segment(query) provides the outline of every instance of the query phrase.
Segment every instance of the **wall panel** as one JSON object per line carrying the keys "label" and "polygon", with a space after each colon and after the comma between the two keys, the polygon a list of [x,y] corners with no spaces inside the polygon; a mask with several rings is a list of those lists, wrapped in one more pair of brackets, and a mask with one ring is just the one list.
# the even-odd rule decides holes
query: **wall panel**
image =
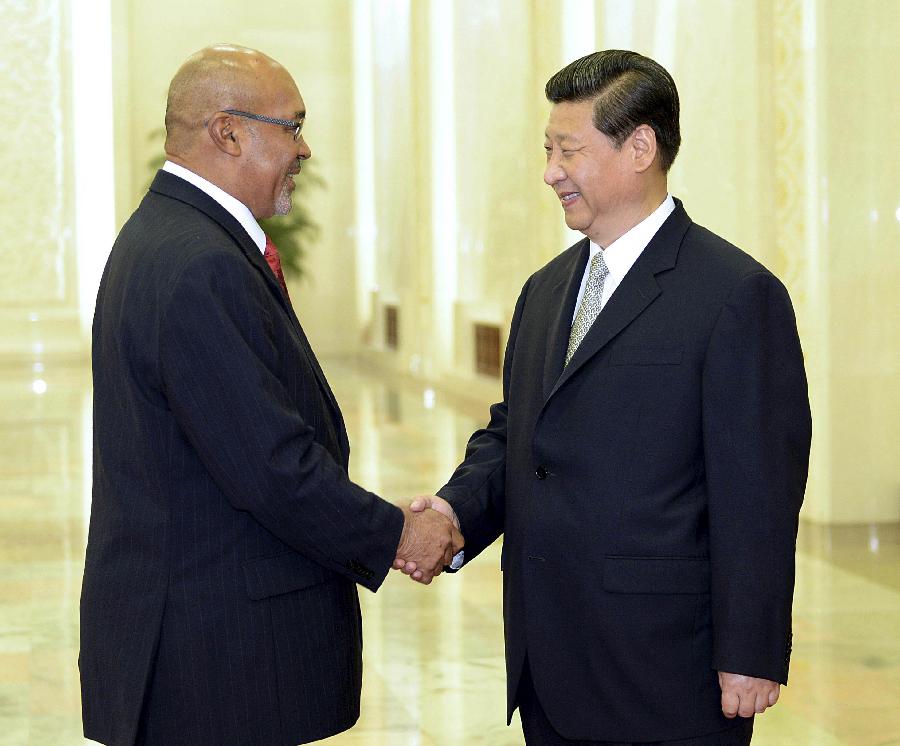
{"label": "wall panel", "polygon": [[0,217],[0,260],[5,268],[0,275],[0,358],[41,359],[48,356],[83,356],[85,345],[78,324],[77,278],[74,252],[73,149],[70,126],[71,116],[68,70],[69,30],[67,4],[59,0],[33,0],[0,4],[0,106],[5,113],[6,133],[0,146],[4,171]]}

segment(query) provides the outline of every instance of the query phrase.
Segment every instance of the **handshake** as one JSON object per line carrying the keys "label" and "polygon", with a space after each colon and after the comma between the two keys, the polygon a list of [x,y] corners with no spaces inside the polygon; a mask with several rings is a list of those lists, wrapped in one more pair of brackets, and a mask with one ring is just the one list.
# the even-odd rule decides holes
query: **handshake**
{"label": "handshake", "polygon": [[404,515],[404,524],[393,567],[419,582],[427,585],[451,563],[453,558],[464,546],[464,539],[459,530],[459,522],[450,504],[438,496],[421,496],[414,499],[408,508],[401,508]]}

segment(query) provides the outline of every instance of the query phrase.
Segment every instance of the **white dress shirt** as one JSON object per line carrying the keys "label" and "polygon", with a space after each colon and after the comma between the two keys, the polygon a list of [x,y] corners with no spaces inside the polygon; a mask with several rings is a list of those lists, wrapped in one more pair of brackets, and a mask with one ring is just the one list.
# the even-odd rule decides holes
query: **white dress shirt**
{"label": "white dress shirt", "polygon": [[212,198],[236,219],[246,231],[262,253],[264,253],[266,242],[266,236],[247,206],[214,184],[186,168],[167,160],[162,167],[163,170],[185,180],[204,192]]}
{"label": "white dress shirt", "polygon": [[603,251],[609,273],[605,280],[601,302],[601,311],[621,282],[663,223],[676,208],[673,198],[669,194],[656,210],[604,249],[592,241],[590,243],[590,254],[585,268],[574,309],[573,322],[581,303],[588,277],[592,259],[598,251]]}

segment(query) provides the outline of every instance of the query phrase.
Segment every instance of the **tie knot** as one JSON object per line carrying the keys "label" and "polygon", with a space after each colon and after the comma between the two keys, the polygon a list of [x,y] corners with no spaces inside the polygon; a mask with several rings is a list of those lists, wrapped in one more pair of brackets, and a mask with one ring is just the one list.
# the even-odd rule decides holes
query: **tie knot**
{"label": "tie knot", "polygon": [[605,261],[604,251],[601,249],[592,258],[591,263],[590,274],[595,275],[599,274],[605,276],[609,274],[609,268]]}

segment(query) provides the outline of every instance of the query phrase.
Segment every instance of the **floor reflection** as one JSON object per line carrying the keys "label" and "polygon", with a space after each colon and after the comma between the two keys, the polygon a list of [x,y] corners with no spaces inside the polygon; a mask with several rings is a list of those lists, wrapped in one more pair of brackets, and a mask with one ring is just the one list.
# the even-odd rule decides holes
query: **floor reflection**
{"label": "floor reflection", "polygon": [[[0,369],[0,744],[82,744],[77,671],[77,615],[90,480],[90,379],[86,368],[25,367]],[[900,526],[803,527],[800,532],[792,678],[778,706],[758,720],[754,744],[846,746],[900,743]],[[495,546],[461,575],[442,578],[426,589],[398,575],[389,579],[378,594],[361,591],[365,623],[365,673],[363,715],[355,730],[322,743],[372,746],[521,745],[518,723],[505,727],[499,551]],[[352,443],[352,470],[355,480],[395,501],[439,487],[460,458],[466,438],[486,418],[487,408],[451,400],[423,387],[385,379],[343,361],[326,361],[326,370],[344,410]]]}

